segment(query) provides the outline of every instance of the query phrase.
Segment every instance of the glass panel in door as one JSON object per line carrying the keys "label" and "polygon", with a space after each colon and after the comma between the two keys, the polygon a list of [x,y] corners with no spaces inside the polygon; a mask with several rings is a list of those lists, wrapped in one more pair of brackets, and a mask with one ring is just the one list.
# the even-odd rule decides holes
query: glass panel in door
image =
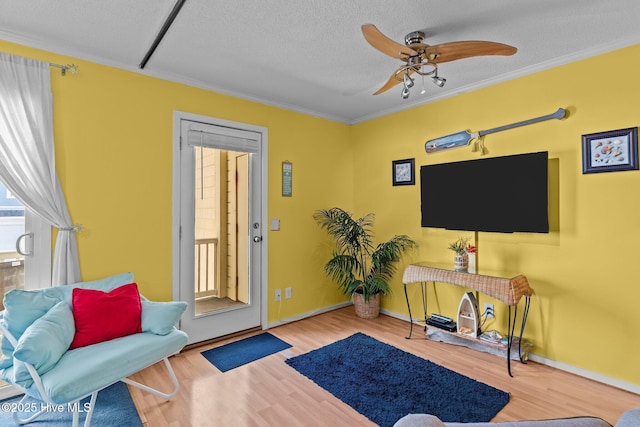
{"label": "glass panel in door", "polygon": [[248,180],[247,153],[204,147],[195,147],[195,221],[194,280],[195,312],[196,316],[249,304],[249,293],[247,273],[247,243],[248,227],[247,209],[248,203]]}
{"label": "glass panel in door", "polygon": [[[2,297],[7,292],[13,289],[24,289],[24,256],[18,253],[16,247],[16,243],[19,237],[25,233],[25,208],[10,192],[1,182],[0,185],[0,291]],[[29,238],[27,237],[22,240],[22,245],[30,243]],[[5,309],[2,305],[2,299],[0,296],[0,309]]]}

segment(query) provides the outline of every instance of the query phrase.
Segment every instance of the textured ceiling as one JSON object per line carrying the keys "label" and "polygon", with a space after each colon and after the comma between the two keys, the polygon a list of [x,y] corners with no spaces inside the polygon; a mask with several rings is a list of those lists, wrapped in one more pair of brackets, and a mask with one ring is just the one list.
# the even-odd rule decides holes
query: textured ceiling
{"label": "textured ceiling", "polygon": [[[200,87],[347,123],[355,123],[498,82],[640,42],[640,2],[633,0],[604,1],[600,0],[395,0],[187,0],[172,26],[144,69],[138,67],[163,23],[174,6],[176,0],[0,0],[0,39]],[[440,65],[439,74],[447,79],[446,87],[438,88],[427,79],[425,95],[420,95],[422,81],[418,79],[409,99],[401,100],[399,86],[377,96],[372,95],[401,63],[375,50],[363,38],[360,25],[372,22],[387,36],[399,42],[411,31],[424,30],[428,44],[465,40],[484,40],[500,42],[517,47],[519,52],[509,57],[494,56],[470,58]],[[615,70],[601,70],[608,76],[615,75]]]}

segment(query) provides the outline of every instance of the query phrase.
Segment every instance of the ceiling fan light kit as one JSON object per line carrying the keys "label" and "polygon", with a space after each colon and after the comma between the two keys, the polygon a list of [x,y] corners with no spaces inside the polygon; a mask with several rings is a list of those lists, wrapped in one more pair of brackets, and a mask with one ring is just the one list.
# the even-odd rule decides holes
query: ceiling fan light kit
{"label": "ceiling fan light kit", "polygon": [[[424,43],[425,33],[418,31],[411,32],[405,36],[404,45],[396,42],[383,34],[372,24],[364,24],[361,28],[364,36],[368,43],[381,52],[406,63],[398,68],[389,79],[374,95],[382,93],[402,82],[403,86],[400,97],[407,99],[410,93],[409,89],[413,86],[414,80],[410,75],[415,73],[423,77],[431,77],[433,83],[439,87],[444,87],[446,79],[438,75],[438,64],[475,56],[492,55],[502,55],[507,56],[516,54],[517,48],[500,43],[484,41],[464,41],[444,43],[437,45],[429,45]],[[420,94],[425,93],[424,85]]]}
{"label": "ceiling fan light kit", "polygon": [[437,71],[433,77],[432,76],[432,81],[439,87],[443,87],[446,82],[446,79],[438,76]]}

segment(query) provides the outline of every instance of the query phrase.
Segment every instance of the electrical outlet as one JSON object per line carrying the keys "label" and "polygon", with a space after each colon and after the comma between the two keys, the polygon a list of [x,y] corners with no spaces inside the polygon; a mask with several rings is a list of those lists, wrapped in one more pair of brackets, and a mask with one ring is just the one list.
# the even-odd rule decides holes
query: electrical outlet
{"label": "electrical outlet", "polygon": [[489,303],[485,303],[484,306],[484,311],[486,315],[486,318],[494,318],[494,305]]}
{"label": "electrical outlet", "polygon": [[275,292],[275,300],[276,302],[281,301],[281,289],[276,289]]}
{"label": "electrical outlet", "polygon": [[286,299],[290,299],[292,296],[292,289],[291,287],[287,287],[286,289],[285,287],[285,297]]}

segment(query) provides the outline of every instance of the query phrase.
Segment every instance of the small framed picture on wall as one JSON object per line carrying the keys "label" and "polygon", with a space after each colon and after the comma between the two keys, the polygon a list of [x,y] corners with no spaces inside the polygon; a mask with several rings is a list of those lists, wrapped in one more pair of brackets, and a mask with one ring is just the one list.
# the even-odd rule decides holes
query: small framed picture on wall
{"label": "small framed picture on wall", "polygon": [[415,162],[413,158],[409,159],[398,160],[392,161],[392,182],[393,186],[404,185],[415,185]]}
{"label": "small framed picture on wall", "polygon": [[583,174],[592,173],[620,171],[634,170],[638,170],[638,127],[582,135]]}

